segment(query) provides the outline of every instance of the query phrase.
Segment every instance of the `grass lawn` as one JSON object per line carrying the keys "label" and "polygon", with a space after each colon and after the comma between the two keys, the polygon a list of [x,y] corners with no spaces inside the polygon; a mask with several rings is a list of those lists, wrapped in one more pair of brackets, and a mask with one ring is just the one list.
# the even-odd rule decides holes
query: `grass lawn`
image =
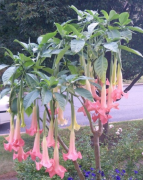
{"label": "grass lawn", "polygon": [[[126,170],[125,176],[127,180],[129,176],[135,177],[139,180],[143,180],[143,154],[142,156],[143,148],[143,120],[141,121],[132,121],[116,123],[111,123],[115,126],[109,131],[109,143],[105,146],[101,146],[101,158],[102,168],[106,176],[108,177],[112,174],[115,174],[115,170],[116,168],[121,170],[124,169]],[[93,149],[91,146],[91,142],[90,138],[91,134],[89,127],[86,126],[81,128],[76,134],[76,146],[78,150],[83,154],[83,159],[78,161],[81,166],[83,171],[88,171],[90,168],[95,166],[94,162]],[[12,153],[4,151],[3,145],[4,137],[1,136],[0,139],[1,146],[0,147],[0,175],[15,171],[14,168],[14,163],[12,159]],[[76,173],[73,169],[73,166],[71,161],[64,162],[62,158],[62,149],[61,151],[61,164],[67,168],[68,172],[67,177],[72,175],[76,178]],[[31,137],[26,134],[23,134],[22,137],[25,141],[25,150],[29,151],[28,150],[32,148],[33,144],[34,137]],[[69,137],[69,130],[65,129],[60,129],[59,133],[68,147]],[[19,173],[21,173],[22,169],[29,168],[28,163],[32,161],[28,161],[21,163],[16,163],[16,168]],[[119,128],[122,128],[122,132],[118,135],[116,133]],[[54,150],[50,149],[50,155],[52,158],[53,151]],[[140,172],[136,175],[134,175],[134,170]],[[45,176],[44,171],[41,171],[41,176]],[[25,176],[33,172],[28,169],[28,173]],[[34,175],[39,172],[34,171]]]}

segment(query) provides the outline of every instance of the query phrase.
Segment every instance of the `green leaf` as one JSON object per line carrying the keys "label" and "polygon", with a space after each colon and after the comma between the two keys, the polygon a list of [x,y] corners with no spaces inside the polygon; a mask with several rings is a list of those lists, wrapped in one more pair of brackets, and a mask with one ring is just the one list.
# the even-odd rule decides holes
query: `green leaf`
{"label": "green leaf", "polygon": [[93,98],[91,93],[89,93],[91,92],[83,88],[77,88],[76,87],[75,92],[86,99],[87,99],[93,102]]}
{"label": "green leaf", "polygon": [[128,27],[129,29],[133,31],[137,31],[138,32],[143,33],[143,29],[139,27],[133,26],[135,27],[129,26]]}
{"label": "green leaf", "polygon": [[0,66],[0,70],[1,70],[9,66],[10,65],[2,64]]}
{"label": "green leaf", "polygon": [[79,53],[77,52],[81,51],[85,44],[85,41],[83,40],[77,40],[75,39],[71,41],[71,50],[75,53]]}
{"label": "green leaf", "polygon": [[40,44],[44,44],[47,43],[47,42],[49,39],[54,37],[57,33],[56,30],[55,32],[49,33],[46,34],[42,36],[42,40],[41,40]]}
{"label": "green leaf", "polygon": [[24,98],[23,104],[25,109],[27,109],[34,101],[35,100],[39,97],[40,93],[36,88],[35,90],[27,94]]}
{"label": "green leaf", "polygon": [[119,13],[118,15],[114,10],[111,10],[109,14],[109,16],[108,20],[110,21],[116,19],[120,18],[119,17]]}
{"label": "green leaf", "polygon": [[108,65],[108,62],[106,58],[102,55],[95,61],[94,65],[94,69],[99,78],[99,80],[100,78],[103,83],[104,83],[106,78],[106,73]]}
{"label": "green leaf", "polygon": [[74,6],[72,4],[71,8],[81,17],[83,16],[83,12],[79,10]]}
{"label": "green leaf", "polygon": [[143,55],[138,51],[133,49],[126,46],[120,45],[119,48],[127,51],[135,54],[139,56],[143,57]]}
{"label": "green leaf", "polygon": [[96,83],[89,81],[90,83],[91,84],[97,88],[97,89],[101,90],[102,89],[100,85]]}
{"label": "green leaf", "polygon": [[54,94],[57,101],[61,109],[64,110],[65,108],[66,103],[65,99],[63,95],[56,92]]}
{"label": "green leaf", "polygon": [[44,51],[43,51],[41,55],[41,57],[51,57],[51,51],[53,51],[49,49]]}
{"label": "green leaf", "polygon": [[50,68],[46,67],[47,68],[42,68],[43,71],[47,72],[52,75],[54,72],[54,70]]}
{"label": "green leaf", "polygon": [[33,74],[27,73],[25,77],[26,77],[26,80],[29,86],[36,87],[38,85],[39,81],[35,75]]}
{"label": "green leaf", "polygon": [[124,12],[120,14],[119,17],[119,21],[121,25],[125,25],[123,24],[127,22],[125,21],[127,21],[129,17],[129,13],[128,12]]}
{"label": "green leaf", "polygon": [[28,50],[28,44],[27,44],[23,42],[18,41],[20,40],[15,39],[14,42],[16,42],[20,44],[24,49]]}
{"label": "green leaf", "polygon": [[6,88],[2,90],[0,94],[0,100],[2,98],[10,92],[10,88]]}
{"label": "green leaf", "polygon": [[66,31],[64,29],[59,23],[55,23],[56,26],[58,31],[61,36],[64,36]]}
{"label": "green leaf", "polygon": [[70,65],[68,67],[72,75],[73,74],[78,74],[78,68],[76,66]]}
{"label": "green leaf", "polygon": [[118,46],[117,42],[112,42],[110,43],[105,43],[103,46],[108,49],[112,51],[113,52],[118,52]]}
{"label": "green leaf", "polygon": [[52,99],[52,92],[46,88],[48,87],[46,86],[45,85],[42,89],[41,93],[42,99],[43,104],[45,104],[49,103]]}
{"label": "green leaf", "polygon": [[29,116],[32,114],[33,110],[31,106],[29,107],[25,110],[25,113]]}
{"label": "green leaf", "polygon": [[64,71],[60,71],[57,75],[57,77],[59,77],[63,75],[64,75],[70,71],[68,70],[62,70]]}
{"label": "green leaf", "polygon": [[87,30],[88,28],[88,32],[92,34],[94,30],[94,28],[100,23],[92,23],[88,26]]}
{"label": "green leaf", "polygon": [[16,71],[18,67],[10,66],[12,67],[10,67],[3,73],[2,80],[4,85],[6,85],[12,76]]}
{"label": "green leaf", "polygon": [[79,36],[80,34],[80,33],[73,25],[69,24],[66,26],[70,27],[70,28],[73,32],[75,35]]}
{"label": "green leaf", "polygon": [[56,60],[55,63],[58,64],[65,54],[69,48],[71,46],[66,46],[65,48],[61,50],[61,51],[58,55]]}
{"label": "green leaf", "polygon": [[121,36],[128,41],[132,39],[132,32],[129,30],[124,31],[120,32]]}
{"label": "green leaf", "polygon": [[120,37],[120,32],[119,31],[114,29],[115,30],[109,30],[111,31],[107,32],[108,38],[112,40],[117,39],[121,38]]}
{"label": "green leaf", "polygon": [[109,17],[107,12],[103,10],[101,10],[101,12],[108,21],[108,19]]}
{"label": "green leaf", "polygon": [[50,77],[50,82],[49,80],[51,88],[53,88],[57,86],[58,82],[58,80],[53,76]]}
{"label": "green leaf", "polygon": [[73,74],[71,75],[70,75],[66,77],[66,81],[69,81],[67,82],[74,80],[75,78],[76,76],[77,78],[77,74]]}

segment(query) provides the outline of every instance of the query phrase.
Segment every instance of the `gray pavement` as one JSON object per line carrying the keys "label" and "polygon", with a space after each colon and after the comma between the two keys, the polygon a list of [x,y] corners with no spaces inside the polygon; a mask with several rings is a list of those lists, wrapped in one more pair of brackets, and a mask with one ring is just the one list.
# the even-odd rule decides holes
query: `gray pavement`
{"label": "gray pavement", "polygon": [[[136,119],[143,119],[143,85],[136,85],[129,91],[129,95],[128,99],[126,99],[123,97],[119,102],[118,100],[119,106],[119,110],[112,109],[111,112],[112,120],[111,118],[109,122],[114,122],[131,120]],[[84,113],[77,113],[77,109],[82,106],[81,105],[80,103],[76,98],[75,101],[75,106],[77,121],[80,125],[88,125],[89,123],[87,117],[82,114]],[[5,123],[7,124],[0,125],[0,134],[5,134],[9,133],[9,123]],[[68,120],[68,124],[70,124],[70,116],[71,118],[70,111],[70,106],[69,103],[66,107],[64,114],[65,118]],[[25,116],[25,120],[27,125],[27,128],[29,128],[31,124],[31,115],[29,118],[26,114]],[[42,118],[44,109],[39,103],[40,107],[40,115]],[[20,129],[22,130],[20,131],[25,132],[25,129],[23,128]]]}

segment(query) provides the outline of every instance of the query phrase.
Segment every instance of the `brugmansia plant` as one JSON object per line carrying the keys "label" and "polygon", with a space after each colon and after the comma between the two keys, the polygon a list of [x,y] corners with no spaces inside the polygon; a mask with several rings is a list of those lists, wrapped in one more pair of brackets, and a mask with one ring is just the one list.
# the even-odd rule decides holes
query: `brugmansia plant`
{"label": "brugmansia plant", "polygon": [[[118,14],[113,10],[108,14],[103,9],[100,14],[96,11],[89,10],[81,11],[72,5],[71,7],[78,15],[78,21],[72,20],[66,22],[62,24],[55,23],[56,31],[40,36],[37,40],[38,44],[29,42],[28,44],[16,40],[23,48],[24,53],[13,54],[10,50],[6,49],[5,55],[13,59],[13,63],[10,67],[4,64],[0,65],[0,69],[7,68],[2,77],[3,83],[6,88],[1,93],[1,97],[9,94],[9,111],[11,115],[10,126],[10,132],[9,136],[5,138],[8,143],[4,143],[5,150],[10,151],[14,150],[13,159],[24,160],[30,155],[35,164],[35,168],[39,171],[43,165],[51,178],[56,174],[62,179],[66,171],[65,167],[61,166],[59,160],[59,149],[61,145],[68,153],[63,154],[63,160],[72,160],[76,169],[80,180],[86,179],[78,166],[77,159],[82,159],[82,154],[76,150],[75,143],[75,130],[78,131],[80,127],[76,120],[76,113],[74,107],[74,101],[76,97],[81,102],[81,106],[77,112],[83,112],[89,121],[90,127],[94,137],[94,146],[96,170],[97,172],[101,171],[99,138],[103,132],[103,125],[106,124],[111,117],[110,112],[112,108],[119,109],[119,104],[115,102],[123,97],[127,98],[128,94],[123,92],[121,51],[124,50],[143,56],[137,51],[125,46],[132,38],[132,31],[143,32],[142,28],[130,26],[131,21],[127,12]],[[24,114],[25,111],[29,116],[32,112],[32,119],[30,129],[26,129],[26,133],[35,137],[33,149],[25,153],[23,147],[25,143],[20,134],[20,127],[25,127]],[[71,109],[71,124],[68,128],[70,132],[69,143],[69,148],[67,148],[58,133],[58,127],[66,125],[67,121],[64,117],[64,110],[67,103],[70,103]],[[39,116],[39,105],[40,100],[45,109],[42,119]],[[49,159],[48,150],[50,147],[54,147],[53,159]],[[99,125],[99,130],[95,129],[92,123],[97,121]],[[46,66],[47,62],[52,62],[52,67]],[[14,117],[16,114],[16,124],[14,128]],[[44,122],[41,130],[40,128],[40,121]],[[44,136],[41,143],[40,140],[40,135]],[[46,127],[48,130],[48,135],[46,138]],[[50,126],[47,127],[47,121]],[[97,178],[100,179],[100,173]]]}

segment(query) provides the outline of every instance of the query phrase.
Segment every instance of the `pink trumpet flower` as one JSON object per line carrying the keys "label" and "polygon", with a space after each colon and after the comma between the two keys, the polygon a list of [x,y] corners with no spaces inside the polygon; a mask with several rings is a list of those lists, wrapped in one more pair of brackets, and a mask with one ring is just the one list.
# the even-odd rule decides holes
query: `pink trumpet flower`
{"label": "pink trumpet flower", "polygon": [[96,90],[97,88],[93,85],[91,85],[91,89],[92,95],[95,100],[100,100],[101,98],[96,94]]}
{"label": "pink trumpet flower", "polygon": [[71,161],[75,161],[79,158],[80,159],[82,159],[82,156],[80,152],[76,152],[75,145],[75,136],[74,129],[72,129],[71,132],[70,137],[70,141],[69,150],[67,154],[63,154],[63,158],[66,162],[67,159],[73,160]]}
{"label": "pink trumpet flower", "polygon": [[106,99],[106,92],[105,83],[102,87],[101,94],[101,107],[102,109],[106,109],[107,108]]}
{"label": "pink trumpet flower", "polygon": [[52,120],[50,123],[48,135],[46,139],[47,141],[47,147],[54,147],[55,146],[54,133],[54,125]]}
{"label": "pink trumpet flower", "polygon": [[58,117],[58,122],[61,126],[66,125],[67,125],[67,121],[68,120],[64,119],[63,114],[63,110],[59,107],[58,115],[57,119]]}
{"label": "pink trumpet flower", "polygon": [[51,178],[56,174],[61,177],[62,180],[64,176],[64,175],[67,170],[62,166],[59,164],[59,152],[57,144],[54,149],[54,154],[53,165],[51,169],[49,170],[50,169],[46,169],[46,172],[49,172],[50,178]]}
{"label": "pink trumpet flower", "polygon": [[36,169],[39,170],[43,167],[41,166],[47,167],[45,168],[50,169],[52,166],[52,160],[49,159],[48,151],[47,146],[47,141],[45,135],[43,138],[42,147],[43,151],[42,154],[42,158],[40,162],[36,162]]}
{"label": "pink trumpet flower", "polygon": [[113,88],[111,83],[108,90],[108,97],[107,108],[109,113],[111,109],[111,108],[120,109],[118,108],[119,104],[117,103],[113,103],[112,92],[113,94]]}
{"label": "pink trumpet flower", "polygon": [[4,148],[6,151],[10,151],[11,152],[12,151],[12,147],[14,139],[14,123],[12,123],[12,119],[11,118],[10,125],[10,133],[8,137],[6,137],[4,138],[8,141],[7,145],[5,142],[4,144]]}
{"label": "pink trumpet flower", "polygon": [[23,161],[21,160],[26,160],[29,155],[30,152],[24,153],[26,152],[24,152],[22,147],[18,147],[20,148],[18,150],[16,155],[14,152],[13,157],[13,159],[18,159],[19,162]]}
{"label": "pink trumpet flower", "polygon": [[40,160],[42,157],[42,155],[40,151],[40,133],[38,129],[35,137],[33,150],[30,152],[31,158],[34,162],[35,161],[37,156]]}
{"label": "pink trumpet flower", "polygon": [[[56,107],[54,115],[57,115],[59,111],[58,107],[57,109]],[[49,108],[48,110],[51,116],[51,110]]]}
{"label": "pink trumpet flower", "polygon": [[122,95],[123,96],[126,98],[128,98],[128,93],[124,93],[123,90],[123,82],[121,69],[119,63],[118,66],[118,74],[117,79],[118,77],[117,81],[118,79],[118,85],[116,90],[115,88],[114,92],[113,90],[112,97],[115,102],[117,99],[121,99]]}
{"label": "pink trumpet flower", "polygon": [[[33,136],[37,131],[37,108],[35,104],[33,108],[32,121],[30,129],[26,129],[26,133],[30,135],[31,136]],[[40,133],[42,133],[42,130],[40,130]]]}
{"label": "pink trumpet flower", "polygon": [[20,122],[19,115],[17,115],[16,125],[15,130],[14,136],[14,140],[12,144],[12,148],[14,151],[18,151],[20,149],[18,148],[24,146],[25,142],[24,141],[21,137],[20,130]]}

